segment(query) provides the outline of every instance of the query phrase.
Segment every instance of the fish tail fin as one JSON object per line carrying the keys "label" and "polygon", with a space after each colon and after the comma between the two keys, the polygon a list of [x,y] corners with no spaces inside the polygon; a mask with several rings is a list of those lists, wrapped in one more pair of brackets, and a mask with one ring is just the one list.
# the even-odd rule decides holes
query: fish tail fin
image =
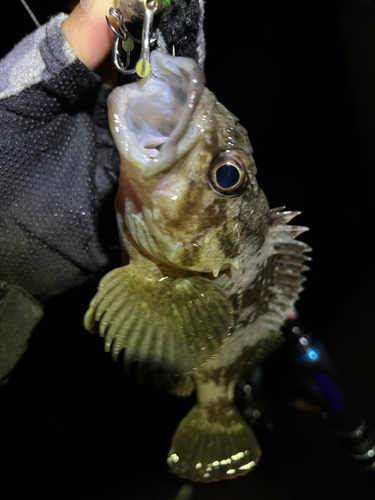
{"label": "fish tail fin", "polygon": [[194,481],[207,482],[233,478],[245,474],[258,463],[261,453],[256,437],[237,411],[232,405],[218,406],[214,409],[196,404],[180,423],[173,437],[167,461],[172,472],[184,478]]}

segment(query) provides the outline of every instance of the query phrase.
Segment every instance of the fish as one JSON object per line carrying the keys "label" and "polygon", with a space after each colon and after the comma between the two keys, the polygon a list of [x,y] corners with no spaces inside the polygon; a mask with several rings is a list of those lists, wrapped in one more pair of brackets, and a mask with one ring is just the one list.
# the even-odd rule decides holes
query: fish
{"label": "fish", "polygon": [[121,159],[118,191],[115,206],[124,265],[111,271],[103,277],[85,315],[84,326],[90,332],[104,337],[104,347],[116,360],[123,351],[125,367],[137,362],[140,378],[151,371],[157,383],[173,394],[184,398],[196,392],[196,403],[177,428],[172,438],[167,463],[173,473],[192,481],[207,482],[233,478],[246,474],[259,462],[261,451],[255,435],[236,408],[234,402],[234,386],[243,373],[253,369],[282,342],[281,326],[292,311],[302,289],[309,246],[295,238],[308,229],[288,223],[301,212],[285,211],[285,207],[270,209],[265,195],[258,185],[252,147],[245,129],[205,86],[205,75],[193,59],[171,56],[155,50],[151,54],[151,72],[147,78],[114,89],[108,99],[108,113],[110,128]]}

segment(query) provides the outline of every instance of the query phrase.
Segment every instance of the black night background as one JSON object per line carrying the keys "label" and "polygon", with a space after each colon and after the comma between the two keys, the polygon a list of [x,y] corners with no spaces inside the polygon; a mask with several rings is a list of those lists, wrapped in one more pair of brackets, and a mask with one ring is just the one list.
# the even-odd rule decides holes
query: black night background
{"label": "black night background", "polygon": [[[355,415],[362,416],[375,431],[375,325],[374,321],[375,271],[373,238],[375,183],[375,2],[371,0],[318,0],[314,2],[263,1],[221,2],[207,0],[205,25],[207,52],[205,71],[208,86],[248,131],[253,146],[259,182],[272,207],[284,206],[303,213],[294,221],[311,229],[300,237],[313,248],[311,266],[297,309],[301,324],[324,343],[340,377],[348,406]],[[173,398],[149,384],[139,385],[134,374],[125,375],[120,363],[116,364],[103,352],[102,339],[91,336],[81,328],[82,318],[95,286],[81,288],[51,301],[27,351],[6,386],[0,388],[0,409],[3,419],[0,429],[0,460],[5,461],[0,495],[4,500],[24,494],[81,500],[104,500],[137,499],[174,500],[184,482],[170,473],[164,461],[173,431],[193,401]],[[375,490],[375,470],[365,470],[347,457],[329,423],[299,389],[295,377],[277,353],[267,362],[268,380],[274,377],[277,390],[269,393],[270,402],[264,404],[275,429],[258,429],[263,456],[259,466],[245,478],[208,485],[195,485],[191,500],[241,498],[260,500],[361,498]],[[4,56],[16,43],[35,28],[19,0],[2,6],[3,33],[0,56]],[[67,0],[28,1],[41,24],[59,11],[67,11]]]}

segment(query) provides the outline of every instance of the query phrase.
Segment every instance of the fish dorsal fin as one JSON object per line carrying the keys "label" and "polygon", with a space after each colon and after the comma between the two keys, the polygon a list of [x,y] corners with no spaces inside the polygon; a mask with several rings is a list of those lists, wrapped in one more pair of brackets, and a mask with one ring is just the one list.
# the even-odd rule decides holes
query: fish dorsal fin
{"label": "fish dorsal fin", "polygon": [[272,330],[278,329],[287,317],[288,313],[292,311],[295,303],[303,289],[302,284],[306,278],[301,274],[309,268],[304,264],[311,259],[304,254],[311,251],[311,247],[295,238],[309,229],[306,227],[287,224],[301,212],[284,211],[285,206],[270,211],[270,224],[268,238],[270,249],[270,254],[263,272],[263,284],[266,288],[263,302],[267,303],[267,311],[263,317],[267,325],[267,329]]}
{"label": "fish dorsal fin", "polygon": [[111,351],[115,360],[122,349],[125,349],[125,364],[138,360],[141,371],[145,368],[156,371],[160,370],[182,375],[190,373],[216,354],[230,334],[232,326],[232,308],[224,294],[208,279],[198,276],[183,278],[165,278],[160,280],[132,264],[111,271],[101,280],[97,293],[91,302],[84,320],[84,327],[92,333],[98,331],[101,336],[105,337],[105,351]]}

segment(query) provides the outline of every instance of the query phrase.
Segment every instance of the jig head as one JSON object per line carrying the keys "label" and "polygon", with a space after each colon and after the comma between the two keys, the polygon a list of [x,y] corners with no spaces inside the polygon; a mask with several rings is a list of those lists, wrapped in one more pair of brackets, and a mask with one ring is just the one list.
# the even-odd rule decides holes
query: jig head
{"label": "jig head", "polygon": [[[157,35],[151,31],[154,17],[154,15],[159,13],[169,4],[169,0],[125,0],[117,0],[118,9],[111,8],[108,13],[115,19],[118,29],[113,27],[107,16],[106,18],[109,28],[113,31],[116,36],[113,52],[113,58],[114,64],[117,70],[122,73],[128,75],[136,73],[139,77],[143,78],[147,77],[150,72],[150,47],[157,41]],[[142,36],[142,41],[131,35],[126,25],[123,12],[126,12],[127,16],[132,21],[143,19]],[[141,45],[141,51],[139,59],[134,68],[129,69],[130,65],[130,55],[134,48],[135,43]],[[127,54],[127,58],[125,66],[121,59],[121,52],[120,45]]]}

